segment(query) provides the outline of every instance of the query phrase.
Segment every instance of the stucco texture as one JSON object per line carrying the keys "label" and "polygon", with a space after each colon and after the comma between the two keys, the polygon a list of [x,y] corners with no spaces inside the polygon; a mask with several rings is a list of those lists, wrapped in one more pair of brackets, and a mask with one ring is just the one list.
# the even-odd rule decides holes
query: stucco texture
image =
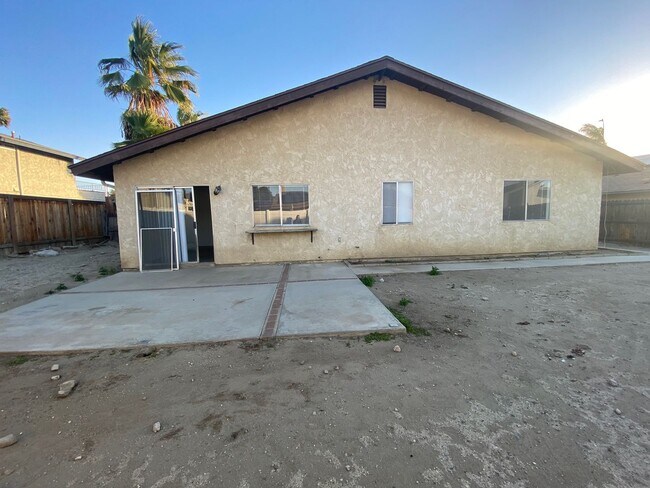
{"label": "stucco texture", "polygon": [[6,146],[0,146],[0,193],[9,194],[70,199],[84,199],[77,188],[74,176],[69,172],[68,167],[71,161],[56,158],[42,154]]}
{"label": "stucco texture", "polygon": [[[123,268],[138,268],[135,192],[137,187],[163,185],[175,186],[222,185],[223,193],[211,199],[216,264],[236,263],[489,254],[595,249],[597,245],[602,164],[569,148],[397,82],[387,81],[387,109],[372,108],[372,80],[357,82],[211,132],[127,161],[114,167]],[[257,235],[253,246],[246,230],[253,227],[252,184],[309,184],[311,225],[318,229],[311,244],[308,234]],[[549,221],[506,222],[502,221],[503,183],[505,179],[547,179],[552,181],[551,214]],[[414,181],[413,224],[382,225],[382,181]]]}

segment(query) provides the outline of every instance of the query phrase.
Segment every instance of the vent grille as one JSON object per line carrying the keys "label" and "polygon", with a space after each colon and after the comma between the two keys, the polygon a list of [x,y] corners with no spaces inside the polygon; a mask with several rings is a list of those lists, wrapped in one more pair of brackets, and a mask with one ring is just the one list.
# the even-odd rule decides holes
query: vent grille
{"label": "vent grille", "polygon": [[373,108],[386,108],[387,98],[387,87],[384,85],[373,85]]}

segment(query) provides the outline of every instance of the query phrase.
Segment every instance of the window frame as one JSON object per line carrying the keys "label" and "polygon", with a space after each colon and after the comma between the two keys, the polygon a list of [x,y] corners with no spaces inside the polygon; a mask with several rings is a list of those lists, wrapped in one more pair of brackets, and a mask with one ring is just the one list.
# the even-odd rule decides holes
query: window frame
{"label": "window frame", "polygon": [[[261,184],[252,184],[251,187],[252,199],[251,214],[253,222],[253,227],[269,227],[273,228],[286,227],[307,227],[311,226],[311,199],[309,196],[309,184],[305,184],[289,183],[285,184],[273,183],[263,183]],[[309,205],[308,208],[308,213],[309,223],[302,224],[285,224],[283,217],[282,199],[283,187],[297,186],[306,187],[307,191]],[[257,224],[255,221],[254,187],[267,187],[271,186],[277,186],[279,189],[279,200],[280,222],[279,224]]]}
{"label": "window frame", "polygon": [[[541,222],[550,221],[551,217],[551,206],[552,184],[552,180],[548,178],[520,179],[504,179],[503,182],[502,187],[501,210],[502,222]],[[505,182],[524,182],[526,185],[525,189],[524,214],[524,219],[507,219],[503,218],[503,201],[505,194]],[[549,193],[548,198],[548,209],[546,218],[542,219],[528,219],[528,198],[529,182],[541,181],[548,182]]]}
{"label": "window frame", "polygon": [[[413,180],[386,180],[381,182],[380,192],[381,192],[380,214],[381,224],[383,226],[408,225],[413,225],[414,218],[415,188],[415,184]],[[410,183],[412,187],[411,216],[411,222],[398,222],[399,208],[399,183]],[[395,218],[395,223],[384,223],[384,184],[388,183],[396,183]]]}

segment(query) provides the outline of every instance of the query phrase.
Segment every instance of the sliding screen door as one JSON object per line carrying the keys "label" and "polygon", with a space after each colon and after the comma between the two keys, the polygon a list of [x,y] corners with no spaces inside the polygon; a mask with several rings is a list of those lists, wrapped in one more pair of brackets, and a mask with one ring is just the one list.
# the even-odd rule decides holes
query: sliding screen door
{"label": "sliding screen door", "polygon": [[178,263],[175,228],[176,229],[173,189],[167,190],[137,190],[138,221],[139,225],[140,255],[141,270],[145,271],[152,270],[172,270],[178,268]]}

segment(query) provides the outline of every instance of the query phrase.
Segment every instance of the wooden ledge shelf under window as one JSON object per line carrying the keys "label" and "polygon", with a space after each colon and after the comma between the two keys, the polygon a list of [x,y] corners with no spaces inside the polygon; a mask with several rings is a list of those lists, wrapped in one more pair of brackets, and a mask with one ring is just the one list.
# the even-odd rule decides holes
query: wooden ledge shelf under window
{"label": "wooden ledge shelf under window", "polygon": [[256,244],[255,243],[255,235],[258,234],[291,233],[303,233],[310,232],[310,240],[313,244],[313,233],[319,229],[309,226],[295,225],[291,226],[263,226],[255,227],[246,231],[246,233],[250,234],[252,239],[252,245]]}

